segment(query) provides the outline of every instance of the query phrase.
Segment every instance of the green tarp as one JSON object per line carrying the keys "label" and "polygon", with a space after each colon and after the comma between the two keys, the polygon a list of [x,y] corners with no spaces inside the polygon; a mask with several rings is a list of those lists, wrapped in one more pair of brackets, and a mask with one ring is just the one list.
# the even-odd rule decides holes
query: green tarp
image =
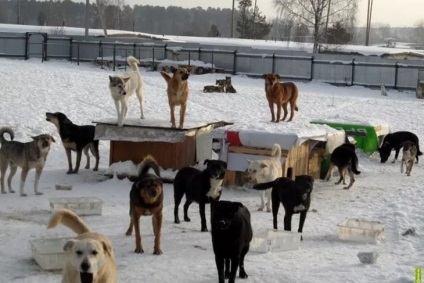
{"label": "green tarp", "polygon": [[370,155],[376,151],[378,147],[379,143],[377,135],[373,126],[368,125],[350,124],[333,122],[321,121],[311,121],[311,123],[316,124],[324,124],[336,129],[341,129],[345,130],[346,134],[353,137],[356,141],[356,147],[362,149],[364,153]]}

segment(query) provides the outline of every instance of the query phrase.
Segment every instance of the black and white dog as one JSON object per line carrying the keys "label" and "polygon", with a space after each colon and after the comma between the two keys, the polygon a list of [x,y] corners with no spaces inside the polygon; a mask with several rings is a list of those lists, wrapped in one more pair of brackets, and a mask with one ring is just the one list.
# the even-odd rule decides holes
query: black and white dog
{"label": "black and white dog", "polygon": [[385,163],[388,159],[393,149],[395,150],[395,156],[392,162],[394,164],[397,159],[403,142],[408,141],[415,143],[417,150],[416,160],[418,164],[418,156],[423,155],[419,148],[419,140],[417,136],[413,133],[408,131],[400,131],[388,134],[384,138],[382,145],[378,150],[381,158],[381,163]]}
{"label": "black and white dog", "polygon": [[285,210],[284,223],[284,230],[291,231],[291,222],[293,214],[300,213],[300,216],[298,232],[302,234],[303,227],[311,202],[311,193],[313,189],[314,178],[308,175],[300,175],[295,177],[295,181],[289,178],[283,177],[278,178],[274,181],[265,183],[255,184],[252,189],[261,190],[272,188],[272,202],[273,224],[273,229],[278,229],[277,219],[280,203],[282,204]]}
{"label": "black and white dog", "polygon": [[406,172],[407,176],[410,176],[414,161],[416,159],[418,151],[417,148],[416,144],[410,141],[407,141],[402,143],[403,149],[403,153],[401,167],[401,173],[403,173],[404,169],[404,164],[406,167]]}
{"label": "black and white dog", "polygon": [[[252,239],[253,235],[249,210],[240,202],[222,201],[211,201],[211,215],[212,239],[213,249],[215,256],[215,260],[219,279],[219,283],[225,283],[225,278],[229,278],[229,283],[234,283],[238,267],[239,269],[239,278],[247,278],[248,276],[244,268],[244,259],[250,247],[250,242]],[[231,270],[230,268],[231,261]]]}
{"label": "black and white dog", "polygon": [[219,200],[220,196],[221,196],[222,184],[227,166],[226,162],[218,160],[208,160],[208,159],[203,162],[207,167],[203,171],[190,167],[185,167],[179,170],[174,179],[174,201],[175,205],[174,210],[174,222],[178,224],[180,222],[178,214],[178,208],[183,196],[186,195],[186,201],[184,205],[184,221],[188,222],[191,220],[188,216],[188,208],[193,201],[198,203],[201,220],[201,231],[204,232],[208,231],[206,222],[205,211],[205,204],[209,203],[213,200]]}

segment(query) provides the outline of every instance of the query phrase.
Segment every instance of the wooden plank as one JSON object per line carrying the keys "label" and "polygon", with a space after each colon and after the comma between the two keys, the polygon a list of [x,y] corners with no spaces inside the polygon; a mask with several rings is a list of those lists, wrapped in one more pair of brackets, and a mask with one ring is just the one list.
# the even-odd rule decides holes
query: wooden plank
{"label": "wooden plank", "polygon": [[[271,156],[272,152],[272,150],[270,149],[261,148],[257,148],[242,146],[230,145],[228,149],[229,152],[241,154],[257,155],[266,156]],[[288,153],[288,151],[286,150],[282,150],[282,157],[287,157]]]}

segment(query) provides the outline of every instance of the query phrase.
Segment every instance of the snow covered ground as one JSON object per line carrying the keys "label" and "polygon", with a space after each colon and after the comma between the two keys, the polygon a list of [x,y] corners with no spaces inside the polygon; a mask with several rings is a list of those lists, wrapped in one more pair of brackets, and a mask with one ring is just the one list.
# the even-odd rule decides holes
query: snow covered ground
{"label": "snow covered ground", "polygon": [[[44,196],[33,195],[34,170],[29,173],[25,189],[29,197],[23,198],[16,194],[0,194],[0,282],[60,282],[60,273],[42,271],[32,258],[29,241],[33,239],[72,236],[73,232],[63,226],[48,231],[45,224],[50,215],[49,198],[93,196],[103,199],[103,215],[83,218],[96,231],[106,234],[113,242],[119,269],[118,282],[217,282],[217,277],[210,233],[199,232],[200,222],[197,205],[193,204],[188,210],[193,222],[177,225],[173,223],[173,198],[172,185],[164,185],[165,198],[161,256],[153,255],[153,233],[150,217],[141,218],[144,254],[134,254],[134,237],[126,237],[125,232],[129,223],[128,208],[131,181],[105,178],[104,174],[108,167],[109,142],[100,141],[101,162],[99,172],[82,169],[78,175],[67,175],[66,156],[57,131],[52,124],[45,121],[45,112],[63,112],[76,124],[88,124],[97,119],[115,117],[115,110],[107,85],[112,71],[99,69],[90,64],[77,65],[64,61],[50,61],[42,63],[37,59],[26,61],[0,59],[0,126],[11,126],[15,132],[15,141],[30,141],[33,134],[52,133],[58,142],[52,146],[39,186]],[[397,282],[413,282],[415,267],[424,265],[424,200],[424,171],[421,163],[414,167],[410,178],[400,172],[400,163],[380,164],[377,154],[367,156],[358,150],[360,174],[351,190],[344,190],[330,182],[317,180],[312,195],[312,205],[304,226],[303,241],[299,250],[283,252],[248,253],[244,266],[250,277],[242,282]],[[357,120],[388,123],[392,131],[407,130],[414,132],[424,141],[424,125],[421,120],[424,102],[416,99],[414,93],[390,90],[387,97],[380,95],[380,91],[359,87],[337,87],[316,82],[297,83],[300,91],[298,110],[290,127],[301,127],[313,119],[334,120]],[[288,123],[272,124],[263,86],[263,80],[237,76],[231,77],[238,94],[214,93],[202,93],[203,86],[213,83],[224,75],[209,74],[190,77],[190,96],[186,120],[222,120],[254,125],[260,123],[276,131],[284,130]],[[375,245],[339,241],[337,235],[337,224],[348,218],[359,218],[384,222],[385,226],[385,242]],[[143,71],[146,119],[169,119],[165,82],[158,72]],[[246,187],[225,187],[221,199],[240,201],[250,209],[255,234],[272,227],[272,214],[256,210],[259,204],[259,193]],[[357,252],[376,251],[380,255],[376,265],[364,265],[358,261]],[[129,117],[139,117],[138,102],[133,96],[129,111]],[[63,182],[74,184],[71,191],[55,191],[55,184]],[[416,235],[401,236],[408,228],[416,228]],[[19,170],[13,181],[15,189],[19,184]],[[282,228],[283,212],[282,208],[278,219]],[[293,219],[293,228],[298,226],[298,216]]]}

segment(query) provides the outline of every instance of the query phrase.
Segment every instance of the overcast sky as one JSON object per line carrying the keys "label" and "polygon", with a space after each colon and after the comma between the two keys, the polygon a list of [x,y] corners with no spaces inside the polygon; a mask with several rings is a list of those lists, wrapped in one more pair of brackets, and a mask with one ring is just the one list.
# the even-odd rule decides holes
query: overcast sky
{"label": "overcast sky", "polygon": [[[414,26],[418,22],[424,19],[424,0],[374,0],[373,8],[372,21],[374,23],[383,23],[388,24],[392,27]],[[204,8],[210,7],[231,8],[232,4],[232,0],[148,0],[125,0],[125,3],[132,5],[136,4],[140,5],[167,6],[181,6],[187,8],[200,6]],[[267,18],[272,18],[276,16],[275,9],[273,5],[273,0],[257,0],[257,4],[261,12],[267,16]],[[357,21],[358,26],[365,26],[366,22],[367,6],[368,0],[357,0],[359,3],[359,11]],[[256,0],[252,0],[253,4]]]}

